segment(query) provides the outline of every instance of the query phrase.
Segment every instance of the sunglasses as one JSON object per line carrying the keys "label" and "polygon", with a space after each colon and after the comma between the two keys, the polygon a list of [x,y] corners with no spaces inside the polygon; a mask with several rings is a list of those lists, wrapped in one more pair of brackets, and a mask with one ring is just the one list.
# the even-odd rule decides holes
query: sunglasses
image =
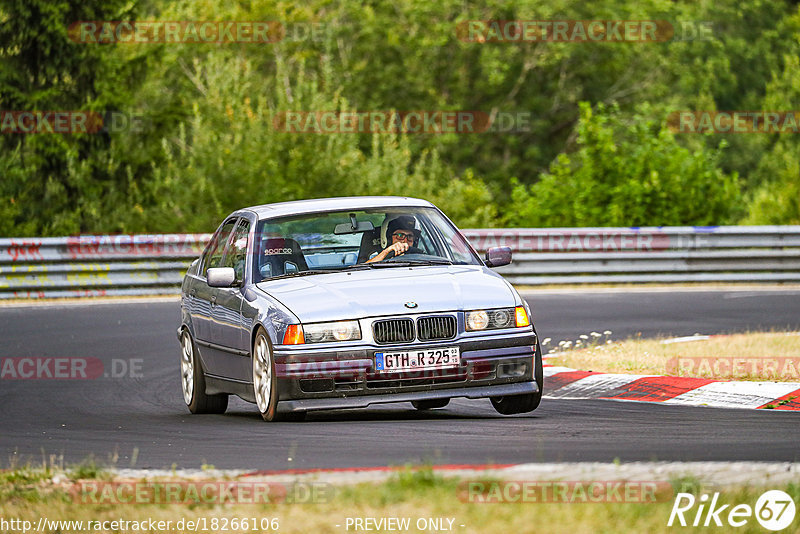
{"label": "sunglasses", "polygon": [[399,240],[413,240],[414,236],[414,234],[412,233],[396,232],[391,235],[396,239]]}

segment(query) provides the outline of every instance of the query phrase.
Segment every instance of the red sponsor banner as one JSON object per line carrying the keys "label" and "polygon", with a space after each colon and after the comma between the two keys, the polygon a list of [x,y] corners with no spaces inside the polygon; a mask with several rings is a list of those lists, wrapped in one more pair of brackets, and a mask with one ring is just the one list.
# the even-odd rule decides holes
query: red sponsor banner
{"label": "red sponsor banner", "polygon": [[698,111],[677,111],[670,113],[667,117],[668,128],[674,133],[700,133],[737,134],[741,133],[794,134],[800,133],[800,111],[742,111],[729,111],[702,110]]}
{"label": "red sponsor banner", "polygon": [[0,110],[0,134],[85,134],[93,134],[101,131],[104,123],[102,114],[94,111],[24,111]]}
{"label": "red sponsor banner", "polygon": [[346,112],[317,110],[318,111],[286,111],[278,112],[273,119],[273,127],[277,132],[324,134],[347,133],[388,133],[433,134],[455,133],[460,134],[483,133],[489,131],[492,125],[491,115],[483,111],[452,111],[440,110],[394,111],[377,110],[371,111],[350,111]]}
{"label": "red sponsor banner", "polygon": [[757,377],[770,380],[800,381],[800,357],[691,357],[675,357],[668,360],[666,364],[666,373],[680,376],[699,376],[709,378],[728,378]]}
{"label": "red sponsor banner", "polygon": [[471,20],[457,24],[456,33],[459,39],[466,42],[487,43],[512,42],[569,42],[573,43],[612,42],[664,42],[672,40],[675,33],[673,25],[666,20]]}
{"label": "red sponsor banner", "polygon": [[77,21],[68,26],[68,36],[73,42],[91,44],[110,44],[114,43],[137,44],[160,43],[187,43],[192,44],[215,43],[273,43],[281,41],[285,35],[285,29],[282,23],[275,21]]}
{"label": "red sponsor banner", "polygon": [[82,481],[72,486],[71,491],[74,501],[83,504],[181,504],[185,505],[206,504],[263,504],[278,503],[289,504],[330,502],[335,490],[330,484],[320,482],[287,484],[271,482],[207,481],[142,481],[132,482]]}
{"label": "red sponsor banner", "polygon": [[671,501],[675,491],[670,483],[661,481],[614,481],[592,480],[588,481],[465,481],[459,484],[457,492],[461,502],[487,504],[510,503],[547,503],[570,504],[599,503],[655,503]]}
{"label": "red sponsor banner", "polygon": [[100,359],[91,357],[6,357],[0,363],[0,380],[80,380],[95,379],[104,375],[104,368],[103,363]]}
{"label": "red sponsor banner", "polygon": [[625,251],[648,251],[663,250],[671,248],[670,236],[656,231],[629,229],[631,230],[560,230],[532,229],[530,230],[504,231],[486,230],[468,230],[463,232],[471,244],[478,250],[487,250],[488,248],[506,246],[515,251],[554,252],[602,252]]}

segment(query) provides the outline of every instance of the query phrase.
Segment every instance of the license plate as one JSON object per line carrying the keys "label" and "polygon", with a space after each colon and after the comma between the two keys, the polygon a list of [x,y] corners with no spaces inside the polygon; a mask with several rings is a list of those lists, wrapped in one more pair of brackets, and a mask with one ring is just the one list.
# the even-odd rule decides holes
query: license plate
{"label": "license plate", "polygon": [[449,368],[459,366],[460,362],[459,347],[447,347],[445,348],[436,348],[394,352],[375,352],[375,358],[376,370],[380,372],[387,372]]}

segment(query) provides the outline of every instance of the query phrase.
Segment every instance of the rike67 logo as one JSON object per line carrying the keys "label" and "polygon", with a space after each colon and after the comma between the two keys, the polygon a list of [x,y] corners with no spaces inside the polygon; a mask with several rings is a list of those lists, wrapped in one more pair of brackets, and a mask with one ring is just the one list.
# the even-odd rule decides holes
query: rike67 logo
{"label": "rike67 logo", "polygon": [[703,494],[698,498],[689,493],[678,493],[668,521],[667,526],[683,526],[704,527],[715,526],[719,527],[726,526],[738,528],[744,526],[754,517],[763,528],[772,531],[780,531],[790,526],[795,518],[796,506],[791,496],[781,490],[769,490],[762,494],[756,502],[754,508],[747,504],[740,504],[733,506],[729,504],[722,505],[718,504],[719,492],[714,493],[709,503],[709,495]]}

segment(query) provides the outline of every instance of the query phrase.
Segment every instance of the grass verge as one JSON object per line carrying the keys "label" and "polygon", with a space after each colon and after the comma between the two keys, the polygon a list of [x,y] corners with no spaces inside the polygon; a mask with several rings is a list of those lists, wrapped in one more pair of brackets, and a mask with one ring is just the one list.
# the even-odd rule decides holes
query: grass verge
{"label": "grass verge", "polygon": [[[685,492],[697,496],[719,492],[718,506],[744,504],[754,507],[758,498],[765,490],[779,489],[789,494],[795,502],[800,503],[800,485],[791,483],[768,488],[742,487],[714,490],[704,487],[700,480],[682,478],[671,481],[673,491],[667,498],[655,503],[630,503],[610,502],[598,503],[570,502],[542,503],[525,502],[484,504],[467,502],[458,479],[442,477],[429,468],[417,468],[398,472],[385,482],[336,487],[318,502],[239,504],[98,504],[81,502],[69,489],[76,479],[55,483],[49,472],[40,474],[3,472],[0,478],[0,518],[7,521],[13,519],[37,525],[41,517],[48,519],[51,531],[78,532],[80,528],[62,524],[56,529],[51,521],[87,521],[171,522],[169,528],[141,527],[142,523],[94,528],[94,532],[181,532],[195,529],[178,528],[178,521],[198,521],[200,532],[235,532],[330,533],[364,531],[353,527],[352,519],[408,518],[407,529],[372,527],[372,531],[440,532],[445,531],[466,533],[549,532],[571,534],[633,532],[667,533],[681,527],[667,525],[677,492]],[[736,528],[737,533],[763,532],[755,517],[751,517],[744,528]],[[785,532],[796,532],[800,522],[799,515]],[[688,521],[693,522],[698,506],[685,513]],[[724,531],[718,527],[700,531]],[[242,527],[242,519],[248,519],[247,528]]]}
{"label": "grass verge", "polygon": [[800,382],[800,332],[759,332],[710,337],[706,339],[699,338],[689,341],[665,343],[665,339],[631,339],[620,342],[605,341],[600,335],[585,336],[574,342],[562,342],[560,347],[549,350],[553,353],[548,360],[550,364],[588,371],[697,377],[724,380],[779,381]]}

